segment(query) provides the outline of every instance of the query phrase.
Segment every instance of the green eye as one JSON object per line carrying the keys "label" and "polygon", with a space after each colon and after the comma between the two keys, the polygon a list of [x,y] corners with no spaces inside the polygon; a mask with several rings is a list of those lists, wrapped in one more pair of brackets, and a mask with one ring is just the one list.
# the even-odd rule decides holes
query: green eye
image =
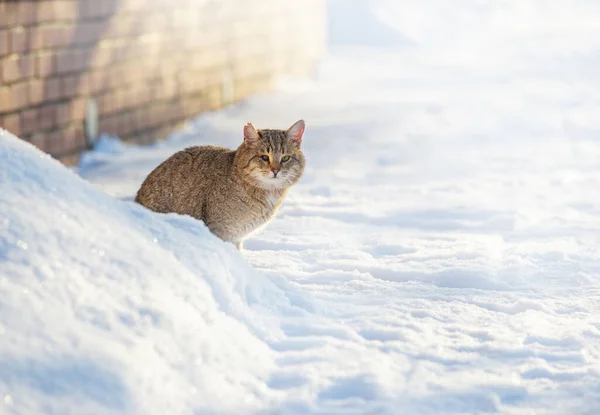
{"label": "green eye", "polygon": [[290,156],[285,156],[281,158],[281,162],[286,162],[290,160]]}
{"label": "green eye", "polygon": [[264,155],[260,157],[262,158],[261,159],[268,162],[269,161],[269,157],[268,155]]}

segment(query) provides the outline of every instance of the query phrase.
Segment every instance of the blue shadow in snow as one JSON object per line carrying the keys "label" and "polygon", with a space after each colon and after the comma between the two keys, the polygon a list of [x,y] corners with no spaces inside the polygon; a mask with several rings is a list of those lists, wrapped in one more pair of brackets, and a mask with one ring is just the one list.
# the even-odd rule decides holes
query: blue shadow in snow
{"label": "blue shadow in snow", "polygon": [[30,388],[38,391],[53,398],[62,398],[77,397],[79,401],[82,398],[93,402],[108,409],[117,410],[125,409],[129,400],[126,387],[118,375],[102,367],[100,363],[68,358],[64,358],[57,361],[49,362],[41,362],[30,359],[22,360],[0,360],[0,383],[5,383],[9,385],[25,385]]}

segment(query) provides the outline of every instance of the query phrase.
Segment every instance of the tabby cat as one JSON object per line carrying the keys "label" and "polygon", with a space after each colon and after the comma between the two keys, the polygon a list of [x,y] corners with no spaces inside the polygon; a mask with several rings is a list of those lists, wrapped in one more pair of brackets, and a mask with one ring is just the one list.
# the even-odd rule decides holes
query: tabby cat
{"label": "tabby cat", "polygon": [[212,146],[199,146],[187,148],[171,156],[152,171],[145,180],[137,193],[136,202],[156,212],[184,214],[202,220],[212,233],[225,241],[234,243],[241,251],[244,239],[274,218],[289,189],[298,182],[304,171],[306,161],[300,148],[306,124],[300,119],[287,130],[270,129],[256,130],[249,122],[244,128],[244,139],[241,145],[235,150]]}

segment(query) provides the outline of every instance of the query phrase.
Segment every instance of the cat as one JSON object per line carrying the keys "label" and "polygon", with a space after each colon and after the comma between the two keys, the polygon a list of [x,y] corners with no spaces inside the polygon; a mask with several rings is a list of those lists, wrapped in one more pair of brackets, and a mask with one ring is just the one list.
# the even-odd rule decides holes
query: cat
{"label": "cat", "polygon": [[244,140],[236,150],[212,146],[196,146],[177,152],[154,169],[145,179],[137,193],[135,201],[153,211],[164,213],[172,212],[191,216],[202,221],[212,233],[224,241],[233,243],[240,252],[243,248],[243,241],[252,233],[265,225],[274,218],[289,189],[301,179],[306,163],[301,148],[306,123],[300,119],[287,130],[268,129],[256,130],[250,122],[243,129]]}

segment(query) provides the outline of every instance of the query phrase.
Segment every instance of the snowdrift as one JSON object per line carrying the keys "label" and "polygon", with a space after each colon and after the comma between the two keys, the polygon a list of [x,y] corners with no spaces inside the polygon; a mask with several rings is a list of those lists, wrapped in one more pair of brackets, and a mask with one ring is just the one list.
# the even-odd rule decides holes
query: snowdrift
{"label": "snowdrift", "polygon": [[179,414],[212,411],[238,413],[266,407],[269,401],[266,383],[274,366],[274,354],[264,338],[277,339],[278,329],[262,310],[293,312],[283,282],[270,279],[252,271],[233,247],[218,240],[200,222],[188,217],[154,214],[132,203],[123,202],[109,197],[30,145],[0,129],[0,343],[0,399],[14,414]]}

